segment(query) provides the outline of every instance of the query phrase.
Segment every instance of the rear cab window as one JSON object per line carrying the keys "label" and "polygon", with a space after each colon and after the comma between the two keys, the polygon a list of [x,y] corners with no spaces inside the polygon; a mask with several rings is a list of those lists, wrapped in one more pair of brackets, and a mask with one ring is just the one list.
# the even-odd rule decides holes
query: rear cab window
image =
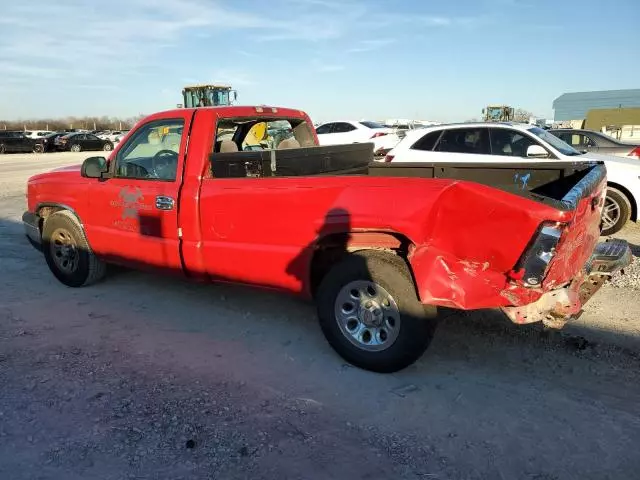
{"label": "rear cab window", "polygon": [[211,175],[215,178],[231,178],[258,177],[262,175],[264,163],[269,163],[276,157],[271,152],[312,147],[317,147],[313,126],[303,118],[254,117],[248,118],[225,118],[218,121],[211,159]]}
{"label": "rear cab window", "polygon": [[253,151],[274,150],[316,146],[312,128],[307,123],[304,119],[261,118],[223,119],[217,123],[215,143],[213,153],[225,153],[245,151]]}

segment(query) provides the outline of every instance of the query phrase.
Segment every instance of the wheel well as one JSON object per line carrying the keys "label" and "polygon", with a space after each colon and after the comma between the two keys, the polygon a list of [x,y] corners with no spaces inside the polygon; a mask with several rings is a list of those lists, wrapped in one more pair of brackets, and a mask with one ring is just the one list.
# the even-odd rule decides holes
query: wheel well
{"label": "wheel well", "polygon": [[35,213],[40,217],[39,226],[41,234],[45,219],[53,214],[57,212],[66,210],[73,214],[82,226],[82,223],[76,212],[72,209],[63,205],[42,205],[37,208]]}
{"label": "wheel well", "polygon": [[620,191],[629,199],[631,206],[631,221],[637,221],[638,217],[638,209],[637,204],[635,199],[628,189],[616,183],[612,182],[608,182],[606,186],[614,188]]}
{"label": "wheel well", "polygon": [[388,232],[369,232],[356,232],[328,235],[319,239],[315,246],[310,265],[310,292],[314,296],[322,280],[329,270],[345,256],[353,252],[363,250],[372,250],[392,253],[405,260],[414,245],[409,239],[400,234]]}

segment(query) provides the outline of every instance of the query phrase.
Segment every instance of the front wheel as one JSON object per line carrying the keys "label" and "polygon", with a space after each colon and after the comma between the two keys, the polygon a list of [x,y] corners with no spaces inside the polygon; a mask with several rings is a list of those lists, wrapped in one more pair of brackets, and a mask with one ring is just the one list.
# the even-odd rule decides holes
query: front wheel
{"label": "front wheel", "polygon": [[104,151],[111,151],[113,147],[111,143],[106,143],[103,148]]}
{"label": "front wheel", "polygon": [[59,211],[46,218],[43,229],[42,238],[42,249],[48,266],[56,278],[65,285],[72,287],[86,286],[96,282],[104,276],[106,269],[105,264],[95,256],[91,250],[80,225],[72,213],[68,211]]}
{"label": "front wheel", "polygon": [[422,305],[417,297],[410,272],[403,260],[391,253],[365,252],[350,255],[332,268],[322,281],[317,292],[317,307],[321,328],[330,345],[348,362],[363,369],[383,373],[398,371],[412,364],[423,355],[435,334],[437,311],[435,307]]}
{"label": "front wheel", "polygon": [[42,153],[44,152],[44,148],[43,145],[39,144],[35,144],[33,149],[33,153]]}
{"label": "front wheel", "polygon": [[616,233],[620,231],[630,219],[632,210],[630,201],[624,193],[615,188],[607,187],[607,191],[602,214],[602,235],[608,236]]}
{"label": "front wheel", "polygon": [[79,144],[75,144],[71,146],[70,150],[73,152],[80,152],[81,150],[81,146]]}
{"label": "front wheel", "polygon": [[5,154],[6,152],[6,148],[4,144],[0,144],[0,154]]}

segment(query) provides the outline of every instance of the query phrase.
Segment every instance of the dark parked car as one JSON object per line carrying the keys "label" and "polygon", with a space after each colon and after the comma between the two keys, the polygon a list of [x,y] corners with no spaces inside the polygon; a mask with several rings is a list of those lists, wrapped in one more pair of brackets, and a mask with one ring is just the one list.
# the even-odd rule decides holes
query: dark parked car
{"label": "dark parked car", "polygon": [[113,143],[108,140],[103,140],[90,133],[72,133],[57,138],[55,142],[58,150],[64,150],[78,152],[88,150],[98,150],[111,151],[113,148]]}
{"label": "dark parked car", "polygon": [[56,139],[69,134],[66,132],[56,132],[45,136],[40,139],[35,140],[42,145],[42,151],[47,152],[57,151],[57,146]]}
{"label": "dark parked car", "polygon": [[22,131],[0,131],[0,154],[15,152],[36,152],[41,151],[42,146],[34,139],[27,137]]}
{"label": "dark parked car", "polygon": [[577,129],[551,129],[549,132],[580,151],[587,151],[591,153],[595,153],[619,156],[640,158],[640,145],[621,142],[603,133],[591,130]]}

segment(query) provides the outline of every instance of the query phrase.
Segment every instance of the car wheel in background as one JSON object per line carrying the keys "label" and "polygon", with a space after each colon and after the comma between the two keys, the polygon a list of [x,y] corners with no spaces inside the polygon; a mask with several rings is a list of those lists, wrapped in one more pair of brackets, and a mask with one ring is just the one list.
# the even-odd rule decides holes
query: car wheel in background
{"label": "car wheel in background", "polygon": [[79,144],[75,144],[71,146],[70,150],[73,152],[80,152],[81,150],[81,146]]}
{"label": "car wheel in background", "polygon": [[631,202],[624,193],[617,189],[611,187],[607,187],[607,192],[602,214],[602,235],[606,236],[615,234],[621,230],[629,220],[631,215]]}
{"label": "car wheel in background", "polygon": [[111,151],[113,147],[111,143],[106,143],[103,148],[104,151]]}
{"label": "car wheel in background", "polygon": [[33,153],[42,153],[44,152],[44,148],[43,145],[39,144],[35,144],[33,149]]}

